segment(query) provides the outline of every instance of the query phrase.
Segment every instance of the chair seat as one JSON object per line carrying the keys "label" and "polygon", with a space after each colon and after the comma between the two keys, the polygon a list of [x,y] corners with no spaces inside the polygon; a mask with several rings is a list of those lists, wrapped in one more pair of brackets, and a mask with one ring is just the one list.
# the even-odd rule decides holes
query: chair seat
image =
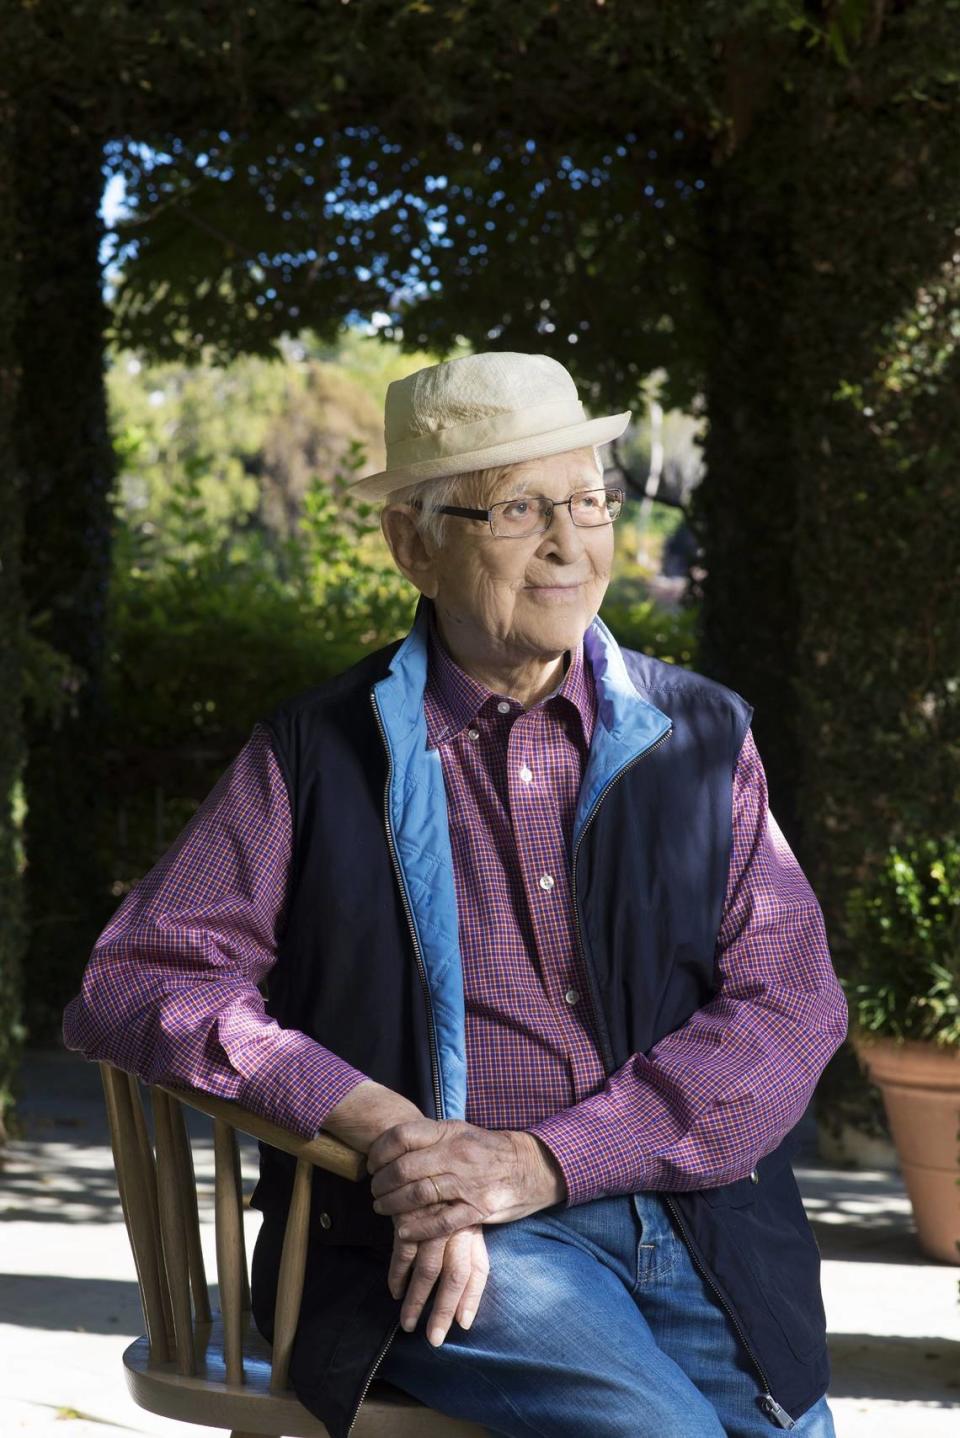
{"label": "chair seat", "polygon": [[[247,1313],[243,1342],[244,1384],[227,1384],[221,1318],[216,1313],[209,1324],[198,1324],[197,1373],[187,1377],[177,1372],[175,1361],[150,1367],[148,1339],[143,1335],[128,1346],[123,1355],[127,1387],[134,1402],[146,1410],[180,1421],[287,1438],[328,1438],[328,1428],[301,1404],[291,1389],[276,1395],[269,1390],[271,1350]],[[482,1426],[452,1418],[428,1408],[393,1385],[375,1378],[368,1389],[350,1438],[484,1438],[486,1430]]]}

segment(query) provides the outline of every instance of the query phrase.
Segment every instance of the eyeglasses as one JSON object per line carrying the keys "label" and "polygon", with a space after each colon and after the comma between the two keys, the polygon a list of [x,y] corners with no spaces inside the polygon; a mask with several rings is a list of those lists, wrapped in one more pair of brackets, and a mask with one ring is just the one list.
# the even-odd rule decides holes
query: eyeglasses
{"label": "eyeglasses", "polygon": [[[624,489],[603,487],[578,491],[563,501],[556,501],[540,495],[524,494],[496,503],[486,510],[447,505],[434,506],[434,512],[487,521],[495,538],[522,538],[545,532],[551,524],[554,510],[558,505],[567,507],[574,524],[580,527],[597,527],[613,523],[620,513],[624,498]],[[422,500],[413,500],[414,507],[423,508]]]}

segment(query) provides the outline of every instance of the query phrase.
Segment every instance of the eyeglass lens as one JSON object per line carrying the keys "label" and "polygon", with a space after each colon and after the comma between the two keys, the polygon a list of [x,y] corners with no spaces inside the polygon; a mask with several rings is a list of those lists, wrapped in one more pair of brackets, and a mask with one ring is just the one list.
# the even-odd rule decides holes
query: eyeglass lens
{"label": "eyeglass lens", "polygon": [[[494,534],[508,536],[528,535],[547,528],[553,501],[536,495],[524,494],[491,506],[491,515]],[[622,505],[622,491],[602,488],[576,492],[571,498],[570,509],[573,522],[583,528],[608,524],[617,518]]]}

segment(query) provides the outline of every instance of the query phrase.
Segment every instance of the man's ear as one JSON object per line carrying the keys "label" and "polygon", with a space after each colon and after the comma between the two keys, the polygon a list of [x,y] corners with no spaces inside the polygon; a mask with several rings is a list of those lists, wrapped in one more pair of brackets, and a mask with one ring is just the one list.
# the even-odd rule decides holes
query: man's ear
{"label": "man's ear", "polygon": [[439,587],[435,569],[435,558],[415,525],[415,511],[411,505],[401,502],[387,505],[381,512],[380,523],[384,538],[398,568],[411,583],[429,598],[434,598]]}

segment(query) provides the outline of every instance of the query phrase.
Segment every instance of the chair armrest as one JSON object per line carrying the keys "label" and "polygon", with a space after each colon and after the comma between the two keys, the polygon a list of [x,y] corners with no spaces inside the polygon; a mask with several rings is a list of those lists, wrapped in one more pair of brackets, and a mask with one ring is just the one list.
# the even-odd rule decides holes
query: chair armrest
{"label": "chair armrest", "polygon": [[224,1121],[231,1127],[316,1166],[356,1182],[366,1177],[366,1156],[331,1135],[323,1134],[306,1139],[254,1113],[234,1101],[218,1098],[200,1090],[188,1087],[181,1088],[156,1083],[156,1087],[183,1103],[213,1118]]}

